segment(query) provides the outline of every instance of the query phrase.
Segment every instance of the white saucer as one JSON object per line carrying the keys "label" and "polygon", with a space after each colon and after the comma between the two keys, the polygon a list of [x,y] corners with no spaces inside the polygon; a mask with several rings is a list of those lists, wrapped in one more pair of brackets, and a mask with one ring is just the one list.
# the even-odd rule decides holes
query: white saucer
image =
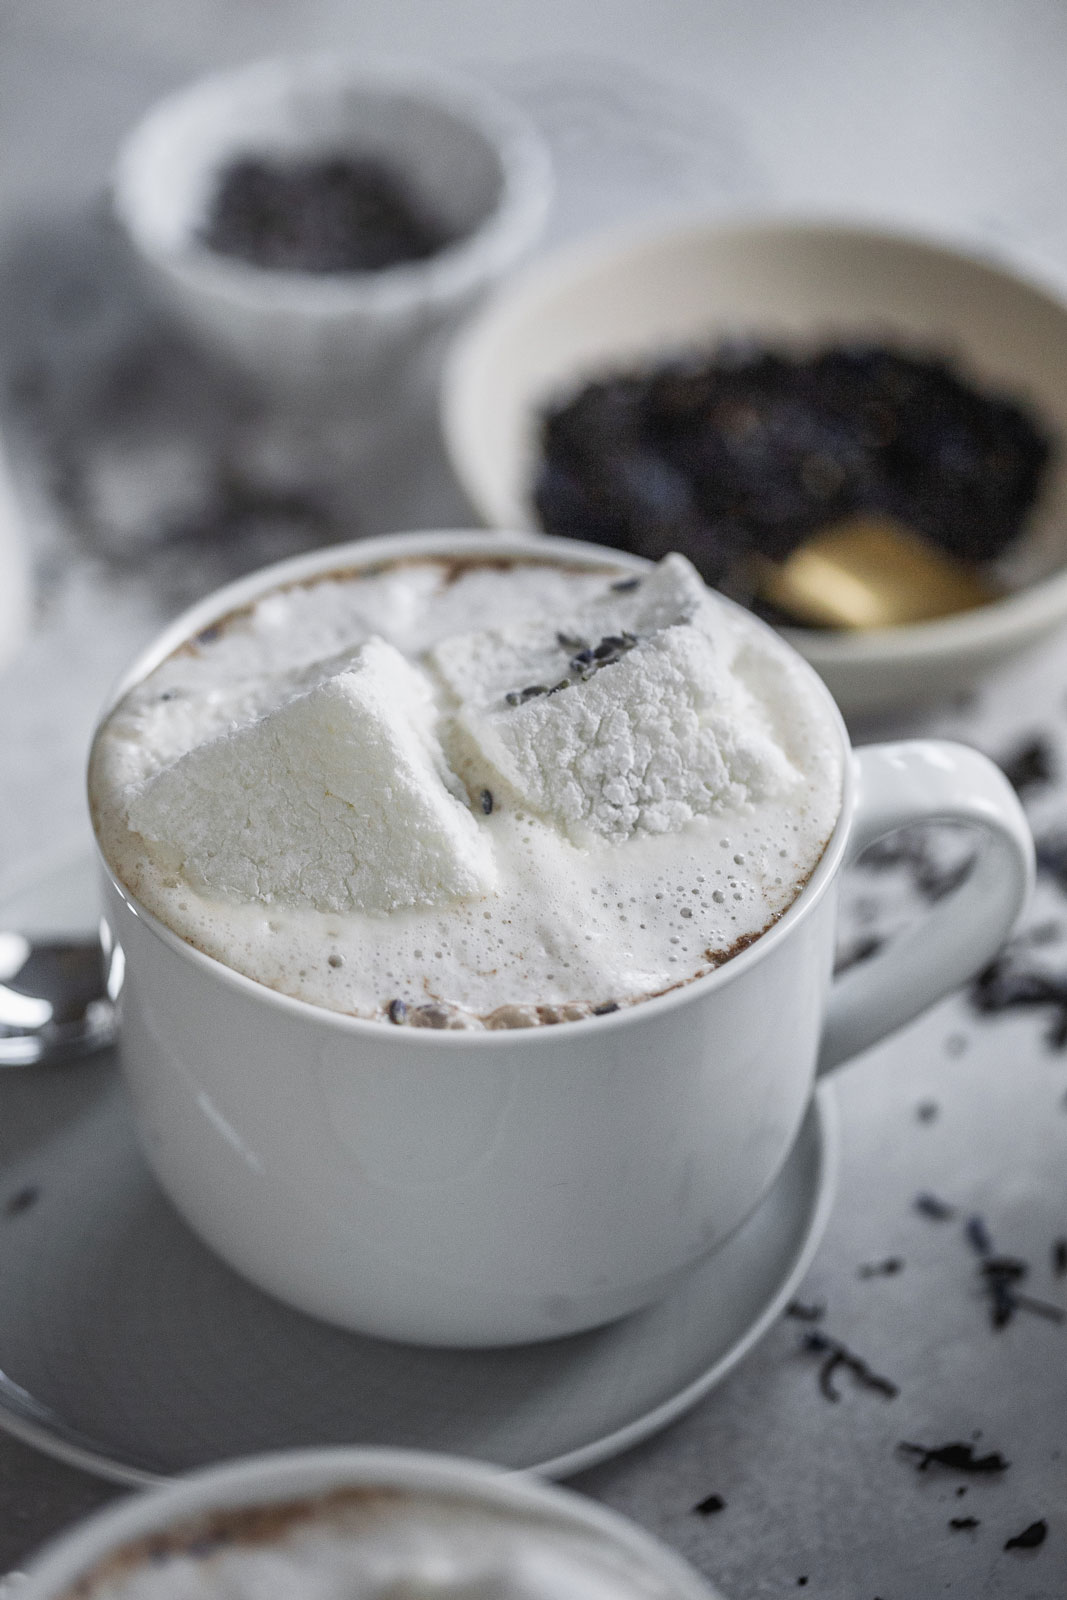
{"label": "white saucer", "polygon": [[[193,1237],[159,1192],[139,1156],[114,1062],[106,1055],[90,1065],[0,1073],[0,1426],[54,1456],[111,1480],[140,1484],[205,1463],[261,1450],[330,1443],[388,1444],[465,1455],[563,1478],[637,1443],[693,1406],[735,1366],[781,1313],[814,1253],[830,1210],[836,1166],[836,1116],[828,1093],[818,1095],[786,1167],[769,1197],[714,1258],[690,1272],[666,1301],[611,1327],[542,1345],[490,1352],[429,1351],[346,1334],[277,1304],[238,1278]],[[96,900],[87,862],[57,868],[0,903],[0,926],[92,927]]]}

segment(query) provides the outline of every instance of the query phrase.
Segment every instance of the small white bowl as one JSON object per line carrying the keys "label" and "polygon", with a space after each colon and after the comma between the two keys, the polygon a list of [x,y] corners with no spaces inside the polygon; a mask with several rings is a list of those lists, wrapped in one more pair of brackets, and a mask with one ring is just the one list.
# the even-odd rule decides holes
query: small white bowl
{"label": "small white bowl", "polygon": [[[199,80],[161,102],[135,127],[119,151],[113,182],[113,206],[131,241],[171,305],[200,337],[264,381],[288,391],[368,387],[437,332],[449,327],[534,243],[543,226],[552,192],[551,163],[541,137],[518,109],[485,87],[435,68],[397,63],[371,63],[332,54],[267,60]],[[200,236],[222,172],[237,158],[307,159],[316,155],[350,154],[381,161],[458,236],[455,242],[425,259],[367,272],[318,274],[258,267],[213,250]]]}
{"label": "small white bowl", "polygon": [[1054,288],[971,253],[929,240],[846,225],[770,221],[732,225],[692,224],[585,243],[535,265],[470,324],[454,348],[444,375],[443,428],[454,469],[480,515],[491,527],[538,530],[531,499],[540,408],[599,376],[743,334],[805,346],[857,336],[940,351],[958,359],[969,377],[1024,401],[1061,445],[1040,504],[1010,565],[1010,594],[978,609],[936,621],[864,632],[786,630],[790,642],[817,668],[847,715],[905,708],[963,688],[988,666],[1041,638],[1067,620],[1067,303]]}

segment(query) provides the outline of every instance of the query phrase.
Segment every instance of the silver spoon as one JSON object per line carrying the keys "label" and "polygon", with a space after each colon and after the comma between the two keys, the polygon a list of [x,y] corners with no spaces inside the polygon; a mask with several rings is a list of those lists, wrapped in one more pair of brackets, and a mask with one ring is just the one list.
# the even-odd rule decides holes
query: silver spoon
{"label": "silver spoon", "polygon": [[63,1063],[92,1054],[113,1042],[117,1029],[116,999],[122,982],[122,952],[99,938],[30,938],[18,932],[0,931],[0,1068]]}

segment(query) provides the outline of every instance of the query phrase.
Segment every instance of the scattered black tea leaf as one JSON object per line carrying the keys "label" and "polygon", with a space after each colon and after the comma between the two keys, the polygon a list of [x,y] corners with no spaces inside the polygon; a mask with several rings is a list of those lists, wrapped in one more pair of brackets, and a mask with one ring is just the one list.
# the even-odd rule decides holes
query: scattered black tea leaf
{"label": "scattered black tea leaf", "polygon": [[834,975],[839,976],[877,954],[883,947],[885,940],[881,935],[868,933],[859,936],[839,949],[836,956],[834,967]]}
{"label": "scattered black tea leaf", "polygon": [[809,1303],[793,1300],[785,1308],[785,1316],[804,1322],[818,1322],[825,1314],[826,1308],[824,1304],[815,1302]]}
{"label": "scattered black tea leaf", "polygon": [[967,1530],[977,1528],[980,1524],[980,1520],[972,1516],[950,1518],[948,1526],[954,1530]]}
{"label": "scattered black tea leaf", "polygon": [[987,1256],[992,1253],[993,1246],[988,1230],[983,1218],[976,1214],[968,1218],[965,1228],[965,1236],[972,1247],[979,1255]]}
{"label": "scattered black tea leaf", "polygon": [[840,1400],[840,1392],[833,1383],[838,1370],[847,1370],[861,1386],[878,1393],[887,1399],[895,1399],[899,1393],[899,1388],[893,1381],[878,1374],[863,1360],[842,1343],[820,1332],[812,1331],[804,1336],[801,1349],[823,1357],[819,1375],[819,1389],[826,1399],[834,1403]]}
{"label": "scattered black tea leaf", "polygon": [[1030,1524],[1018,1534],[1005,1541],[1003,1548],[1006,1551],[1015,1549],[1026,1550],[1036,1549],[1044,1543],[1048,1530],[1047,1522],[1043,1518],[1037,1520]]}
{"label": "scattered black tea leaf", "polygon": [[1053,1274],[1056,1278],[1067,1276],[1067,1238],[1059,1237],[1053,1243],[1051,1253]]}
{"label": "scattered black tea leaf", "polygon": [[956,1208],[930,1192],[922,1192],[914,1198],[914,1209],[922,1215],[931,1220],[940,1221],[947,1221],[956,1216]]}
{"label": "scattered black tea leaf", "polygon": [[1059,1324],[1067,1320],[1067,1314],[1062,1307],[1029,1295],[1021,1294],[1016,1294],[1015,1301],[1017,1307],[1041,1316],[1047,1320]]}
{"label": "scattered black tea leaf", "polygon": [[1006,1326],[1018,1310],[1026,1310],[1057,1323],[1063,1322],[1067,1316],[1063,1308],[1021,1292],[1018,1286],[1029,1273],[1029,1265],[1017,1257],[987,1256],[979,1268],[990,1303],[992,1325],[996,1330]]}
{"label": "scattered black tea leaf", "polygon": [[937,547],[968,561],[991,560],[1020,533],[1053,449],[1039,422],[1011,400],[975,389],[947,358],[875,345],[839,344],[805,352],[735,338],[710,350],[598,377],[543,410],[534,503],[545,532],[581,537],[655,558],[671,548],[689,556],[707,581],[752,598],[752,556],[782,559],[817,531],[858,512],[892,517]]}
{"label": "scattered black tea leaf", "polygon": [[1067,831],[1056,830],[1035,838],[1037,871],[1042,875],[1050,879],[1061,890],[1067,893]]}
{"label": "scattered black tea leaf", "polygon": [[974,979],[969,992],[970,1003],[980,1014],[992,1015],[1018,1009],[1049,1008],[1051,1015],[1045,1041],[1057,1051],[1067,1045],[1067,967],[1059,971],[1045,963],[1035,964],[1031,941],[1020,938],[1010,941],[995,959]]}
{"label": "scattered black tea leaf", "polygon": [[1057,767],[1054,752],[1048,740],[1040,735],[1034,735],[997,759],[997,763],[1017,793],[1024,794],[1034,788],[1048,784],[1057,777]]}
{"label": "scattered black tea leaf", "polygon": [[807,1575],[802,1575],[797,1577],[797,1587],[803,1587],[807,1586],[809,1580]]}
{"label": "scattered black tea leaf", "polygon": [[954,1471],[976,1474],[990,1474],[1005,1471],[1011,1464],[998,1452],[994,1451],[980,1456],[976,1455],[973,1444],[962,1442],[954,1442],[932,1447],[901,1440],[898,1448],[900,1452],[914,1458],[918,1471],[925,1471],[932,1465],[942,1466]]}
{"label": "scattered black tea leaf", "polygon": [[880,1261],[863,1264],[857,1270],[857,1276],[862,1279],[867,1279],[880,1276],[892,1276],[897,1274],[903,1269],[905,1264],[903,1258],[896,1256],[890,1256]]}
{"label": "scattered black tea leaf", "polygon": [[876,872],[904,871],[918,895],[933,905],[966,882],[975,865],[978,856],[972,849],[962,854],[945,850],[944,834],[935,827],[919,824],[900,829],[867,847],[861,858],[861,866]]}
{"label": "scattered black tea leaf", "polygon": [[35,1185],[27,1185],[12,1194],[5,1203],[4,1210],[6,1216],[12,1217],[22,1214],[36,1204],[40,1197],[40,1188]]}
{"label": "scattered black tea leaf", "polygon": [[712,1493],[700,1501],[692,1508],[694,1512],[703,1516],[709,1516],[720,1512],[726,1508],[726,1502],[720,1494]]}
{"label": "scattered black tea leaf", "polygon": [[1027,1274],[1027,1265],[1017,1258],[988,1256],[982,1263],[979,1269],[984,1281],[984,1287],[989,1299],[992,1325],[996,1329],[1002,1328],[1010,1322],[1018,1308],[1017,1283]]}

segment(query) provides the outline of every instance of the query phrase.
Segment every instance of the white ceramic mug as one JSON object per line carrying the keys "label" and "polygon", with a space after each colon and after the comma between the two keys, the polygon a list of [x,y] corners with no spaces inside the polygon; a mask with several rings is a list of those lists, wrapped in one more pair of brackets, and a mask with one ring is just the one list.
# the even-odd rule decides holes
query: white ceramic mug
{"label": "white ceramic mug", "polygon": [[[358,1331],[422,1343],[480,1346],[542,1339],[601,1324],[662,1297],[679,1273],[719,1246],[763,1199],[783,1166],[811,1098],[815,1078],[905,1023],[978,970],[1002,944],[1026,898],[1032,880],[1033,842],[1018,800],[993,763],[967,747],[925,740],[849,751],[839,717],[846,775],[840,819],[818,867],[786,914],[748,948],[705,977],[616,1013],[549,1027],[487,1032],[417,1030],[349,1017],[287,997],[236,973],[184,942],[143,909],[105,866],[106,920],[126,962],[120,1050],[145,1150],[159,1180],[192,1227],[242,1274],[293,1305]],[[934,819],[973,824],[984,840],[971,878],[914,930],[831,985],[840,869],[872,841],[901,825]],[[296,558],[230,586],[185,614],[138,661],[117,692],[122,693],[187,638],[274,587],[403,555],[530,548],[491,534],[395,535]],[[537,551],[606,568],[644,570],[646,562],[568,540],[538,540]]]}
{"label": "white ceramic mug", "polygon": [[[128,1571],[129,1553],[168,1533],[172,1535],[214,1514],[315,1503],[348,1491],[364,1496],[373,1538],[375,1498],[394,1516],[399,1497],[410,1496],[412,1524],[418,1525],[420,1499],[444,1498],[460,1524],[465,1508],[488,1514],[504,1533],[523,1537],[527,1560],[511,1574],[515,1594],[541,1594],[545,1600],[575,1591],[565,1580],[586,1578],[578,1594],[654,1596],[659,1600],[716,1600],[716,1592],[680,1558],[624,1518],[566,1490],[482,1464],[423,1453],[364,1448],[299,1451],[255,1457],[191,1474],[102,1510],[56,1540],[35,1559],[17,1589],[19,1600],[60,1600],[105,1564]],[[343,1591],[369,1599],[385,1593],[455,1596],[464,1593],[512,1592],[486,1555],[487,1572],[466,1585],[439,1552],[449,1539],[437,1526],[435,1533],[436,1560],[422,1549],[399,1585],[387,1582],[369,1555],[363,1580],[348,1583]],[[204,1600],[228,1591],[208,1569],[201,1589]],[[180,1593],[197,1595],[193,1564],[186,1559]],[[577,1566],[556,1567],[560,1542]],[[147,1549],[131,1566],[154,1565]],[[310,1575],[303,1594],[322,1593]],[[253,1559],[271,1542],[260,1533]],[[387,1530],[377,1538],[392,1557]],[[461,1558],[470,1561],[469,1537]],[[246,1572],[247,1593],[256,1589]]]}

